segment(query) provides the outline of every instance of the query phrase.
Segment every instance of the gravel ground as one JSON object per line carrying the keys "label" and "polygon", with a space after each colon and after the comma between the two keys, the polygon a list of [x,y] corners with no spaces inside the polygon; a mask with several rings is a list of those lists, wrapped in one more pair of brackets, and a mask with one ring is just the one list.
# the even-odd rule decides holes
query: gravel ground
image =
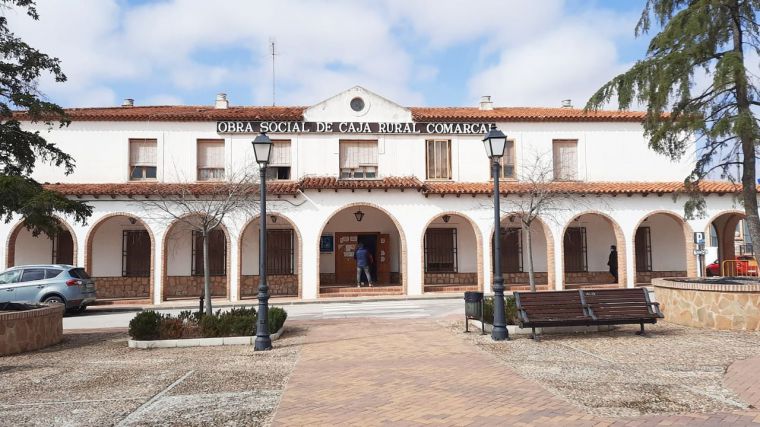
{"label": "gravel ground", "polygon": [[[544,335],[539,343],[522,334],[507,342],[493,342],[490,337],[477,334],[462,335],[482,349],[494,354],[508,366],[525,377],[533,379],[552,392],[582,407],[592,414],[613,417],[628,417],[649,414],[666,414],[692,412],[712,413],[747,408],[746,404],[731,391],[723,387],[722,380],[727,367],[734,361],[760,354],[760,333],[715,331],[702,330],[661,322],[656,325],[646,325],[647,335],[643,337],[634,334],[639,326],[621,326],[612,331],[583,334]],[[449,326],[451,330],[460,334],[464,327],[463,321]]]}
{"label": "gravel ground", "polygon": [[140,350],[127,348],[127,335],[123,332],[104,332],[66,333],[64,343],[37,352],[0,358],[0,425],[93,425],[260,425],[269,423],[297,359],[306,329],[289,323],[282,338],[274,342],[274,350],[267,352],[254,352],[252,346],[233,346]]}

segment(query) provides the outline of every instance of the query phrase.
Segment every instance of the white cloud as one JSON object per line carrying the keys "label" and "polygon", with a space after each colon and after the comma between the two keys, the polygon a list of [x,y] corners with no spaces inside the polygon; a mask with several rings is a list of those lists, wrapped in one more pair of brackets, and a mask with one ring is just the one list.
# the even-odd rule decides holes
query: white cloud
{"label": "white cloud", "polygon": [[75,4],[53,0],[39,0],[40,23],[21,16],[9,16],[13,29],[34,46],[61,59],[69,82],[57,84],[42,78],[41,88],[62,105],[116,105],[120,96],[138,96],[131,93],[116,95],[115,86],[161,87],[159,94],[145,97],[145,102],[177,101],[188,94],[230,90],[224,86],[250,87],[249,93],[229,93],[232,101],[271,104],[271,66],[267,41],[274,36],[277,41],[277,104],[310,105],[355,85],[362,85],[405,105],[425,105],[425,97],[414,85],[442,78],[434,58],[444,56],[449,48],[465,45],[477,50],[481,60],[467,84],[470,105],[482,94],[494,94],[497,104],[555,104],[568,97],[579,100],[620,67],[615,42],[622,28],[631,29],[625,18],[611,12],[593,11],[581,16],[568,16],[562,0],[544,0],[539,4],[516,0],[488,0],[468,2],[437,0],[434,7],[424,0],[388,0],[382,3],[365,0],[252,2],[243,0],[212,2],[205,0],[174,0],[130,6],[121,0],[83,0]]}

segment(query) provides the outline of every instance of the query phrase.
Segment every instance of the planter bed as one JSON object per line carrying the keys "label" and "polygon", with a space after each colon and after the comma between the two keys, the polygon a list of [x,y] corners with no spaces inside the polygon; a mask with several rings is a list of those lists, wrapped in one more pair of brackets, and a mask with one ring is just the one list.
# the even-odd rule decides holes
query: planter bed
{"label": "planter bed", "polygon": [[[207,346],[244,345],[253,345],[256,338],[255,336],[218,337],[210,338],[167,339],[161,340],[128,340],[128,344],[129,348],[143,349],[162,348],[202,347]],[[270,339],[274,341],[280,338],[285,329],[285,324],[275,333],[270,335]]]}

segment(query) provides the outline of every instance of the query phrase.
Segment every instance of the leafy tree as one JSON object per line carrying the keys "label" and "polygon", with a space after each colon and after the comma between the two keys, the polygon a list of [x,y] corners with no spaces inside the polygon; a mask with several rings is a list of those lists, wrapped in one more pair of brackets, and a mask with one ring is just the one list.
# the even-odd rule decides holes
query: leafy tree
{"label": "leafy tree", "polygon": [[650,32],[653,21],[660,30],[651,40],[645,58],[637,61],[633,67],[602,86],[588,101],[585,109],[598,109],[616,96],[620,109],[628,109],[635,101],[647,106],[644,129],[651,148],[674,159],[682,158],[696,142],[697,152],[695,167],[684,181],[692,196],[685,206],[687,217],[703,210],[705,203],[698,191],[698,182],[714,170],[730,178],[730,166],[741,166],[741,197],[753,242],[760,242],[760,223],[756,185],[756,147],[760,130],[754,108],[760,104],[756,73],[760,48],[757,15],[760,4],[759,0],[648,0],[635,30],[637,36]]}
{"label": "leafy tree", "polygon": [[[43,73],[51,73],[57,82],[63,82],[67,79],[61,70],[59,60],[42,53],[15,36],[9,29],[6,16],[0,16],[0,217],[8,223],[16,213],[23,217],[26,225],[36,236],[41,232],[53,236],[61,226],[52,214],[57,213],[72,216],[78,222],[85,222],[92,208],[81,202],[70,200],[60,194],[47,190],[31,177],[36,161],[43,161],[61,168],[68,174],[73,172],[75,162],[70,156],[59,149],[56,145],[45,140],[38,131],[30,131],[22,128],[20,119],[43,123],[51,127],[55,125],[65,126],[69,124],[63,109],[54,103],[47,101],[37,86],[37,81]],[[27,15],[37,21],[38,16],[33,0],[0,0],[0,7],[25,9]],[[21,114],[12,112],[15,109],[24,110]]]}

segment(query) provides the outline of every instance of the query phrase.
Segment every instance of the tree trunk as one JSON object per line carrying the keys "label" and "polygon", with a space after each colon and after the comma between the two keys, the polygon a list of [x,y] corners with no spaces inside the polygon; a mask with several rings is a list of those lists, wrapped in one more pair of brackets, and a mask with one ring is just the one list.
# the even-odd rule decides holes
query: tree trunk
{"label": "tree trunk", "polygon": [[209,254],[209,232],[206,230],[204,230],[202,235],[203,239],[203,253],[204,275],[204,287],[203,291],[205,300],[205,310],[206,314],[210,315],[212,314],[211,291],[210,269]]}
{"label": "tree trunk", "polygon": [[737,106],[739,114],[737,130],[737,134],[742,146],[742,199],[753,247],[753,253],[756,253],[754,245],[760,244],[760,218],[758,211],[757,185],[756,181],[754,116],[751,110],[748,92],[748,83],[746,73],[745,58],[743,52],[743,37],[741,25],[741,17],[738,4],[736,2],[732,8],[733,51],[741,60],[742,67],[735,72],[736,96]]}
{"label": "tree trunk", "polygon": [[536,292],[536,288],[534,266],[532,248],[532,237],[530,225],[523,222],[522,227],[524,231],[527,235],[527,244],[528,260],[529,278],[530,292]]}

